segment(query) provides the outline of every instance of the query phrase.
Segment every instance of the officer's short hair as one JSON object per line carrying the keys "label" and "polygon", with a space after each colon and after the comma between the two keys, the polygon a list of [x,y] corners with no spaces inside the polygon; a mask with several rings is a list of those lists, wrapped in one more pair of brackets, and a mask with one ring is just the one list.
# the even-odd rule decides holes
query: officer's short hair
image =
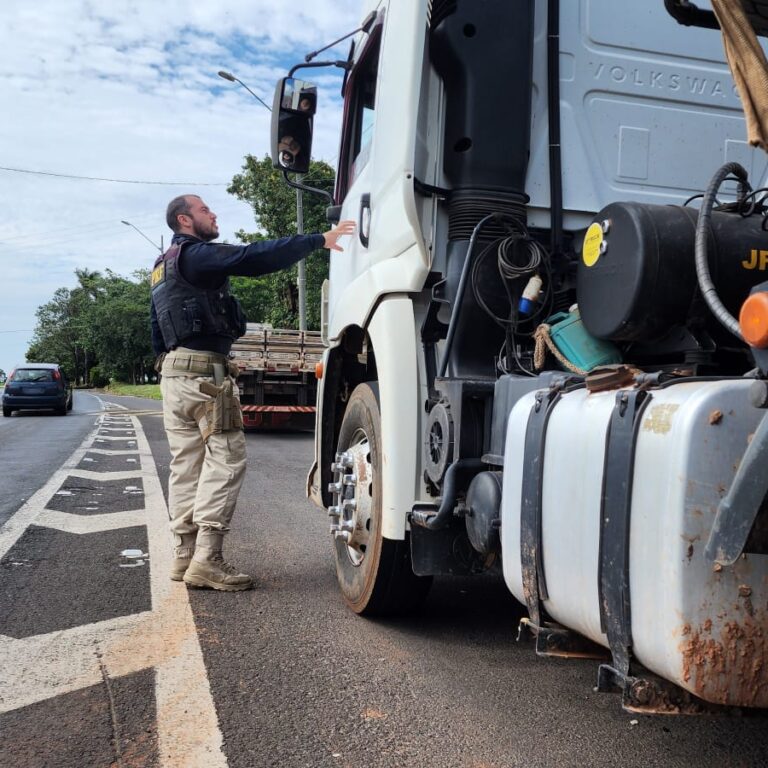
{"label": "officer's short hair", "polygon": [[195,195],[181,195],[174,198],[168,205],[166,215],[166,221],[168,226],[174,233],[178,233],[179,227],[177,215],[190,215],[188,197],[198,197]]}

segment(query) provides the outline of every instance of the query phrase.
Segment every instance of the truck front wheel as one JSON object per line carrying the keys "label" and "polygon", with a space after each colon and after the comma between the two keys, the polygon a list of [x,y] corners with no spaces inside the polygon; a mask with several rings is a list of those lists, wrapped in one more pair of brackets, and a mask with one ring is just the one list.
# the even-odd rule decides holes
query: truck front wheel
{"label": "truck front wheel", "polygon": [[418,577],[412,572],[408,538],[404,541],[385,539],[382,534],[381,441],[380,435],[381,425],[377,383],[358,384],[350,397],[340,430],[334,476],[334,505],[331,510],[337,577],[344,600],[355,613],[367,615],[387,615],[412,611],[422,603],[431,585],[431,577]]}

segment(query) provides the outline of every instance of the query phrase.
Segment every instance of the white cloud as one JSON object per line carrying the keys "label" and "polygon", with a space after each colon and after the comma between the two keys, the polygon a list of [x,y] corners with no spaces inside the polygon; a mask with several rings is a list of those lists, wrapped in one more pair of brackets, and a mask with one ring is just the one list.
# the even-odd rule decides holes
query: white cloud
{"label": "white cloud", "polygon": [[[0,99],[5,109],[0,128],[0,166],[109,178],[217,183],[223,186],[179,187],[80,181],[0,171],[0,203],[5,214],[0,221],[0,332],[34,328],[36,307],[50,299],[56,287],[75,285],[75,267],[128,273],[149,265],[155,254],[150,244],[119,221],[129,220],[156,242],[170,234],[164,224],[164,208],[169,198],[183,191],[198,191],[218,214],[223,237],[231,238],[236,229],[255,229],[250,207],[227,194],[225,186],[241,168],[245,154],[263,155],[268,151],[270,114],[244,90],[217,77],[218,70],[231,70],[270,105],[275,81],[307,53],[352,30],[358,21],[359,0],[307,0],[291,3],[275,0],[230,0],[193,4],[179,0],[113,0],[109,3],[83,0],[4,0],[0,33]],[[316,126],[314,156],[334,162],[340,113],[339,78],[324,70],[305,74],[323,86]],[[22,359],[31,333],[0,333],[0,368],[7,370]],[[344,43],[330,55],[344,57],[347,49]]]}

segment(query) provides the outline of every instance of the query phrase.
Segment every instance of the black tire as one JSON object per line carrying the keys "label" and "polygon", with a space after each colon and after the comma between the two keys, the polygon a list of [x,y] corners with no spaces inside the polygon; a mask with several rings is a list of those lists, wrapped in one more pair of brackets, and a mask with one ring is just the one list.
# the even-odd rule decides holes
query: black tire
{"label": "black tire", "polygon": [[71,411],[73,407],[73,396],[71,393],[70,396],[67,402],[66,409],[67,411]]}
{"label": "black tire", "polygon": [[[341,426],[338,443],[338,452],[342,453],[366,439],[369,449],[372,482],[369,487],[371,499],[369,537],[365,552],[361,555],[353,551],[343,540],[335,539],[334,544],[337,578],[345,602],[354,613],[370,616],[392,615],[412,612],[422,604],[431,586],[432,577],[417,577],[412,570],[408,537],[403,541],[386,539],[381,535],[382,517],[382,504],[380,480],[381,454],[381,424],[377,383],[365,383],[357,386],[351,395]],[[356,563],[352,555],[360,559]]]}
{"label": "black tire", "polygon": [[55,409],[55,414],[59,416],[65,416],[67,415],[67,411],[66,404],[63,406],[59,407]]}
{"label": "black tire", "polygon": [[4,406],[2,410],[3,412],[3,416],[5,417],[9,417],[13,414],[13,409],[9,407]]}

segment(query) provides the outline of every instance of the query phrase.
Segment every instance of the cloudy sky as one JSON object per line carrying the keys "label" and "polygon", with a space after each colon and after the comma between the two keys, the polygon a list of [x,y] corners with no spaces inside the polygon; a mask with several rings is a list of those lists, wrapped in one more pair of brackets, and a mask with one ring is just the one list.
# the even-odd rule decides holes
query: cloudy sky
{"label": "cloudy sky", "polygon": [[[60,287],[74,287],[74,269],[111,270],[128,277],[135,269],[149,266],[158,252],[122,219],[131,222],[156,243],[171,236],[163,221],[167,201],[181,192],[200,193],[218,215],[222,237],[233,241],[236,229],[256,229],[250,207],[227,194],[226,185],[241,168],[245,154],[264,155],[269,148],[269,112],[241,87],[217,77],[218,70],[230,70],[270,105],[276,80],[307,53],[355,28],[361,0],[206,0],[196,3],[170,0],[3,0],[0,30],[0,204],[4,214],[0,219],[0,368],[7,371],[22,361],[35,324],[35,310]],[[340,111],[338,70],[305,71],[304,76],[321,85],[313,155],[335,164]],[[64,178],[82,176],[144,182],[185,182],[180,186],[152,183],[122,183]],[[332,53],[345,59],[349,43],[343,43]]]}

